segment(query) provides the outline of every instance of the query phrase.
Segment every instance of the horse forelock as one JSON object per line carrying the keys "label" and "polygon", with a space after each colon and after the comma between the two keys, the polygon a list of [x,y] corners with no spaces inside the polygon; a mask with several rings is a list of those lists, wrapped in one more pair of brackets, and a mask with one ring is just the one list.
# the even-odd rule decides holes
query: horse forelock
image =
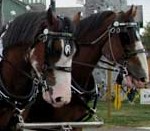
{"label": "horse forelock", "polygon": [[59,24],[58,22],[59,26],[59,27],[58,31],[63,32],[74,33],[75,31],[75,26],[69,17],[59,17],[58,15]]}
{"label": "horse forelock", "polygon": [[23,45],[27,44],[32,45],[34,43],[35,39],[36,36],[40,29],[40,27],[45,21],[46,23],[46,12],[29,12],[31,13],[26,13],[19,16],[14,19],[10,24],[4,36],[3,37],[3,45],[4,49],[17,44],[18,45]]}

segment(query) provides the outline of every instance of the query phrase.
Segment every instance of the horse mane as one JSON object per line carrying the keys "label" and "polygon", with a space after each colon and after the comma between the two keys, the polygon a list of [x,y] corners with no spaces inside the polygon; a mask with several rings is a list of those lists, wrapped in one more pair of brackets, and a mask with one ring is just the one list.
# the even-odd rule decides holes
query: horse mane
{"label": "horse mane", "polygon": [[84,38],[84,35],[87,34],[88,31],[89,33],[93,31],[94,30],[98,31],[102,25],[103,26],[104,26],[104,22],[105,18],[109,18],[111,15],[116,14],[112,11],[102,11],[104,12],[100,12],[95,14],[90,15],[89,17],[84,19],[80,21],[78,26],[76,30],[76,34],[75,35],[77,39]]}
{"label": "horse mane", "polygon": [[19,45],[30,44],[32,45],[34,43],[36,36],[40,29],[40,26],[47,20],[46,16],[47,18],[46,12],[29,12],[24,14],[23,14],[17,17],[10,23],[8,28],[3,37],[3,48],[5,49],[9,47],[17,44]]}

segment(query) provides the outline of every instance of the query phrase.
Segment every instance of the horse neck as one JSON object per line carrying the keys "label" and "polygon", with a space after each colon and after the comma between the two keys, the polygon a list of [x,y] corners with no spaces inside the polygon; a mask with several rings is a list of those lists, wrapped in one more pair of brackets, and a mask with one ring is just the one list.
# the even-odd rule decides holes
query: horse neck
{"label": "horse neck", "polygon": [[[90,80],[92,75],[93,69],[94,71],[94,65],[95,67],[98,62],[101,56],[101,49],[99,45],[97,44],[93,45],[79,45],[79,51],[75,58],[74,57],[73,61],[81,63],[82,64],[73,64],[72,76],[75,81],[81,86],[84,87],[88,86]],[[91,67],[87,66],[86,65],[86,64],[91,65]]]}
{"label": "horse neck", "polygon": [[7,53],[5,53],[4,57],[1,63],[1,77],[5,87],[8,91],[14,95],[21,95],[26,94],[27,90],[28,91],[27,87],[29,86],[28,83],[29,79],[21,72],[29,72],[31,67],[30,68],[25,60],[25,51],[20,47],[16,47],[18,48],[14,48],[7,51]]}

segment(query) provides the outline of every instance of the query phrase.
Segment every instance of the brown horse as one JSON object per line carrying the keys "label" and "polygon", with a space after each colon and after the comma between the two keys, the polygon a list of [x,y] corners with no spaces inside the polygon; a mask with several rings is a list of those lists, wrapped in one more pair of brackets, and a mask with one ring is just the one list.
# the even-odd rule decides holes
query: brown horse
{"label": "brown horse", "polygon": [[[80,121],[84,120],[84,117],[88,115],[94,114],[95,105],[97,97],[95,85],[93,75],[92,77],[92,72],[97,63],[102,55],[103,55],[109,60],[113,62],[123,68],[126,67],[131,77],[138,82],[144,83],[148,81],[148,69],[146,56],[144,47],[143,47],[138,30],[137,24],[133,21],[136,14],[136,7],[132,6],[127,12],[122,12],[116,13],[112,11],[105,11],[100,13],[94,14],[80,21],[78,24],[76,32],[76,40],[79,44],[79,50],[73,60],[72,80],[72,84],[73,96],[70,103],[60,108],[54,108],[50,105],[49,105],[41,99],[34,104],[32,109],[29,114],[27,122],[61,122]],[[87,107],[87,103],[95,96],[95,102],[92,110],[88,105]],[[80,130],[79,128],[75,130]]]}
{"label": "brown horse", "polygon": [[75,27],[75,25],[69,18],[65,17],[63,18],[55,16],[50,8],[48,11],[40,12],[31,12],[23,14],[14,19],[10,24],[7,30],[3,33],[1,37],[1,41],[3,45],[3,56],[1,56],[2,59],[0,65],[0,116],[0,131],[7,131],[16,130],[15,124],[21,121],[21,116],[23,111],[31,105],[36,99],[38,94],[48,103],[55,107],[59,107],[70,102],[71,98],[71,70],[72,58],[76,50],[75,43],[73,39],[73,35]]}

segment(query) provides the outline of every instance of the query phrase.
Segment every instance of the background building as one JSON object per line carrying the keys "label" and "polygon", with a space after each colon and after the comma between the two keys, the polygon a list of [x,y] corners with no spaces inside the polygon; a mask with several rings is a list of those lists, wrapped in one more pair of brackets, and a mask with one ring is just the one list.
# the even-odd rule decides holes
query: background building
{"label": "background building", "polygon": [[3,0],[2,3],[2,19],[3,23],[6,23],[10,21],[15,17],[28,11],[32,11],[34,10],[38,11],[45,10],[46,6],[46,0]]}
{"label": "background building", "polygon": [[86,0],[85,7],[85,15],[88,16],[94,13],[106,10],[111,10],[118,11],[125,10],[127,7],[127,0]]}

